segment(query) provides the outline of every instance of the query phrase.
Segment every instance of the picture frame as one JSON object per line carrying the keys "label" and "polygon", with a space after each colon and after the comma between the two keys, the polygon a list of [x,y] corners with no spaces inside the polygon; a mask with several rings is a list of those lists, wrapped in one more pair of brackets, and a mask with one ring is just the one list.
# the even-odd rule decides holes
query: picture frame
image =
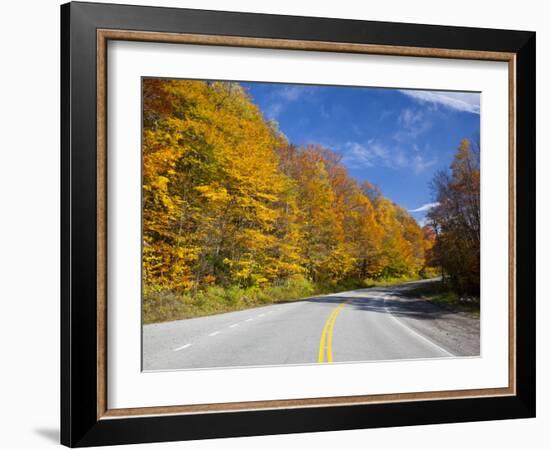
{"label": "picture frame", "polygon": [[[534,32],[319,18],[72,2],[61,6],[61,419],[61,444],[73,447],[322,431],[535,417],[535,405],[535,38]],[[306,398],[193,405],[150,406],[143,408],[111,409],[107,403],[107,344],[108,340],[107,275],[107,134],[107,45],[110,40],[246,48],[357,54],[507,62],[509,77],[509,165],[509,221],[508,226],[509,284],[508,288],[509,332],[508,386],[503,388]]]}

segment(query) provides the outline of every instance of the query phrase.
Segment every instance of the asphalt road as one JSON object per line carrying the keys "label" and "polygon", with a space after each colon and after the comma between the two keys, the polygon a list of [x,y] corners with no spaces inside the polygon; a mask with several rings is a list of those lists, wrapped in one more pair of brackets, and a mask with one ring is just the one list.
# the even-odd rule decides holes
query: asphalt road
{"label": "asphalt road", "polygon": [[406,297],[403,292],[425,281],[387,287],[355,290],[217,315],[143,326],[143,370],[164,370],[246,366],[280,365],[425,358],[444,358],[480,355],[479,320],[467,314],[452,312],[420,299]]}

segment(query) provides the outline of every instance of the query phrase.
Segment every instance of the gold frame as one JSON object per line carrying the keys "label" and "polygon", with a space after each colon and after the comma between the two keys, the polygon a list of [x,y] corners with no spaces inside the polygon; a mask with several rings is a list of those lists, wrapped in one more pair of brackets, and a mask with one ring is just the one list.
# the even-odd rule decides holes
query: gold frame
{"label": "gold frame", "polygon": [[[166,33],[105,29],[97,29],[97,293],[97,416],[98,420],[124,417],[162,415],[207,413],[330,406],[470,398],[505,396],[516,396],[516,294],[515,290],[516,270],[516,196],[515,163],[516,156],[515,139],[516,117],[516,57],[515,53],[379,45],[254,38],[230,36]],[[107,400],[107,295],[106,291],[107,273],[106,185],[107,163],[107,44],[108,40],[115,40],[259,48],[354,53],[400,56],[482,60],[507,62],[509,75],[509,231],[508,235],[509,255],[509,352],[508,388],[497,388],[407,393],[257,401],[152,407],[108,409]]]}

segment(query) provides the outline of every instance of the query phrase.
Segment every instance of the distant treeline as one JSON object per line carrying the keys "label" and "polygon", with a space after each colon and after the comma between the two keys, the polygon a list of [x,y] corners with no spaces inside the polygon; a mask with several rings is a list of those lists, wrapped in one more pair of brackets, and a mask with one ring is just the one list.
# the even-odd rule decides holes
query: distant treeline
{"label": "distant treeline", "polygon": [[[435,183],[439,203],[430,216],[435,226],[422,229],[405,210],[383,196],[379,189],[367,182],[360,184],[348,174],[338,155],[318,145],[300,147],[290,144],[274,122],[268,121],[243,88],[236,83],[177,80],[144,79],[143,85],[143,278],[145,295],[168,290],[189,296],[205,288],[216,286],[225,288],[276,287],[292,279],[321,283],[418,275],[430,265],[442,266],[448,274],[462,281],[464,274],[456,272],[454,259],[461,261],[459,269],[478,267],[479,251],[471,253],[476,246],[473,211],[480,205],[474,202],[474,171],[467,172],[469,145],[463,141],[450,175],[440,174]],[[477,243],[479,247],[479,213],[477,214]],[[468,271],[467,284],[473,283],[473,275]],[[437,236],[438,242],[432,251]]]}

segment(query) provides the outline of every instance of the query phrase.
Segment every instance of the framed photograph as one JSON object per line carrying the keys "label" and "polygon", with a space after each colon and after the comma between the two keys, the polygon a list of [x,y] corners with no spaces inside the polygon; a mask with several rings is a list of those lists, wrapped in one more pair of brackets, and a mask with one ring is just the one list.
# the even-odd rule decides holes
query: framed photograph
{"label": "framed photograph", "polygon": [[61,442],[71,447],[535,417],[535,32],[85,3],[71,3],[61,6],[62,221]]}

